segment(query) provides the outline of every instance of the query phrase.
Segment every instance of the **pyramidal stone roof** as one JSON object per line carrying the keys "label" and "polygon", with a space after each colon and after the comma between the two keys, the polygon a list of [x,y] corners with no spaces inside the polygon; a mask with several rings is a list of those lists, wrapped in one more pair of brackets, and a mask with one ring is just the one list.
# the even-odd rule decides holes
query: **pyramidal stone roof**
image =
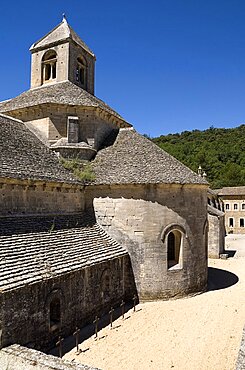
{"label": "pyramidal stone roof", "polygon": [[78,179],[77,181],[70,172],[63,168],[55,154],[51,151],[25,126],[23,122],[1,115],[0,116],[0,177],[14,178],[19,179],[28,179],[72,183],[78,183]]}
{"label": "pyramidal stone roof", "polygon": [[71,40],[80,46],[84,49],[90,54],[95,57],[94,53],[91,50],[81,39],[75,32],[67,22],[65,17],[63,17],[63,19],[61,23],[56,26],[56,27],[43,37],[32,45],[30,49],[32,52],[37,50],[40,49],[40,50],[47,47],[55,45],[56,43],[60,43],[62,41],[67,41]]}
{"label": "pyramidal stone roof", "polygon": [[0,291],[4,291],[19,288],[27,284],[31,284],[72,272],[90,266],[127,255],[127,251],[113,239],[96,223],[93,215],[86,214],[72,214],[74,215],[27,217],[14,217],[0,218]]}
{"label": "pyramidal stone roof", "polygon": [[199,184],[208,185],[207,181],[200,177],[195,173],[176,159],[157,146],[152,142],[138,133],[131,128],[120,129],[115,141],[112,145],[99,151],[95,159],[92,163],[92,167],[95,173],[96,178],[95,183],[98,184],[156,184],[161,183],[168,184],[172,183],[181,184]]}
{"label": "pyramidal stone roof", "polygon": [[87,107],[91,107],[100,108],[107,112],[124,121],[127,126],[130,126],[118,113],[111,108],[104,102],[88,92],[69,81],[65,81],[57,83],[50,84],[28,90],[22,93],[18,96],[12,99],[0,103],[0,112],[5,113],[9,113],[13,111],[26,108],[48,103],[51,104],[62,104],[74,106],[75,105]]}

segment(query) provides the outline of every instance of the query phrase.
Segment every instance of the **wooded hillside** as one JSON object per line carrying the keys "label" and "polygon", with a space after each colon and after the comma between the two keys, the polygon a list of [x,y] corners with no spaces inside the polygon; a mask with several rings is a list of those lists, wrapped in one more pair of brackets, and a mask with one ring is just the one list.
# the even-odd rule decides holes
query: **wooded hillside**
{"label": "wooded hillside", "polygon": [[185,131],[181,133],[165,135],[151,139],[159,146],[196,172],[200,164],[207,175],[207,178],[212,188],[220,188],[226,186],[238,186],[245,185],[245,126],[244,124],[236,128],[228,129],[210,127],[210,128],[204,131],[197,130],[189,131]]}

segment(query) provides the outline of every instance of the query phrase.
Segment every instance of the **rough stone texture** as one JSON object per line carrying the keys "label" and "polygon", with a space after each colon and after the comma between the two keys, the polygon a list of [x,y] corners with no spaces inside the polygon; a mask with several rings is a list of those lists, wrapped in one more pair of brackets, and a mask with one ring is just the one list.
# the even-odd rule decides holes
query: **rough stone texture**
{"label": "rough stone texture", "polygon": [[236,366],[236,370],[245,370],[245,327],[243,330],[243,334],[241,343],[239,352]]}
{"label": "rough stone texture", "polygon": [[100,151],[92,164],[93,169],[96,175],[96,184],[149,184],[168,183],[191,184],[206,184],[208,183],[176,159],[161,149],[152,142],[135,131],[130,127],[125,129],[120,129],[119,133],[113,145]]}
{"label": "rough stone texture", "polygon": [[19,179],[27,179],[47,181],[51,181],[73,183],[78,183],[71,173],[63,168],[56,155],[49,150],[33,133],[28,130],[23,123],[0,115],[0,146],[1,150],[0,163],[0,177],[14,178]]}
{"label": "rough stone texture", "polygon": [[[1,347],[16,343],[37,349],[46,350],[55,346],[59,332],[64,337],[72,334],[76,326],[81,327],[93,321],[96,314],[100,317],[104,314],[109,312],[111,306],[118,306],[122,299],[132,298],[135,292],[132,278],[129,282],[125,279],[130,275],[123,272],[129,270],[129,259],[126,254],[125,256],[104,260],[104,262],[96,263],[82,269],[70,269],[68,265],[61,275],[45,277],[43,281],[39,282],[26,281],[26,285],[19,288],[1,292],[0,296],[1,308],[0,314],[2,335],[1,336]],[[60,323],[53,329],[50,319],[50,302],[57,298],[60,300],[61,312]],[[73,258],[72,265],[76,263]]]}
{"label": "rough stone texture", "polygon": [[53,214],[58,212],[66,214],[83,211],[85,202],[83,187],[76,184],[52,183],[41,181],[21,180],[0,178],[0,207],[1,209],[0,216],[35,214]]}
{"label": "rough stone texture", "polygon": [[221,211],[209,205],[208,206],[208,257],[211,258],[219,258],[220,254],[224,253],[225,239],[225,227],[224,212]]}
{"label": "rough stone texture", "polygon": [[94,155],[98,152],[85,142],[73,143],[69,143],[67,139],[68,138],[60,138],[56,143],[51,146],[51,149],[59,154],[62,158],[73,159],[79,159],[87,161],[89,161],[96,156]]}
{"label": "rough stone texture", "polygon": [[44,354],[44,353],[15,344],[0,350],[0,370],[64,370],[99,370],[99,369],[61,359],[53,356]]}
{"label": "rough stone texture", "polygon": [[[95,186],[92,196],[97,219],[104,229],[121,244],[127,248],[131,259],[138,293],[141,300],[160,299],[185,295],[202,291],[206,288],[207,278],[207,243],[206,226],[207,222],[206,193],[206,188],[199,185],[186,186],[158,184],[160,185],[136,185],[101,187]],[[182,260],[182,268],[168,270],[167,261],[167,251],[166,236],[171,229],[179,228],[183,231]]]}
{"label": "rough stone texture", "polygon": [[43,104],[45,105],[38,106],[34,109],[29,109],[26,111],[19,111],[16,113],[16,117],[24,121],[26,126],[43,142],[47,145],[57,143],[58,145],[60,140],[67,140],[67,117],[72,114],[78,116],[79,126],[79,144],[85,145],[83,144],[85,143],[91,148],[99,149],[112,131],[116,130],[115,127],[119,123],[113,120],[110,122],[106,115],[94,109],[85,109],[82,107],[68,107],[64,105],[52,104]]}
{"label": "rough stone texture", "polygon": [[112,240],[99,225],[95,223],[94,219],[87,214],[75,214],[77,215],[63,216],[56,215],[47,217],[0,218],[0,242],[1,246],[0,255],[0,290],[3,291],[39,282],[49,278],[54,278],[62,274],[86,267],[127,254],[125,249],[119,245],[116,241]]}
{"label": "rough stone texture", "polygon": [[34,89],[29,90],[10,100],[0,103],[0,112],[12,114],[11,112],[16,110],[33,107],[42,104],[48,103],[53,104],[57,104],[74,105],[86,107],[93,107],[100,108],[106,112],[125,122],[122,117],[106,104],[106,103],[69,81],[64,81],[66,82],[62,82],[45,85]]}

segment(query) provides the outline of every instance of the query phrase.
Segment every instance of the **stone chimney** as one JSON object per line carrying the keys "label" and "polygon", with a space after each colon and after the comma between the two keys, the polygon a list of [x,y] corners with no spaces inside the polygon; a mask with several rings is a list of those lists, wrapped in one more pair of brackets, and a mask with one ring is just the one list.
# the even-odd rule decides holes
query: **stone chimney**
{"label": "stone chimney", "polygon": [[78,143],[79,141],[79,121],[78,117],[74,116],[68,116],[67,121],[67,133],[68,143]]}

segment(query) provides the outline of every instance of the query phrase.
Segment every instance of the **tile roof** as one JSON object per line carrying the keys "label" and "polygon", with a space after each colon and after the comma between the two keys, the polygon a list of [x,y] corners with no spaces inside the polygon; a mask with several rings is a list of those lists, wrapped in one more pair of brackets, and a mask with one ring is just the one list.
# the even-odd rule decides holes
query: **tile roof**
{"label": "tile roof", "polygon": [[36,283],[40,281],[61,275],[115,258],[126,255],[127,251],[115,241],[97,224],[92,216],[80,214],[73,214],[75,215],[57,216],[21,217],[17,218],[12,217],[0,218],[0,291],[18,288],[31,283]]}
{"label": "tile roof", "polygon": [[121,120],[125,121],[118,113],[111,108],[104,102],[93,95],[92,95],[85,90],[76,85],[69,81],[63,81],[65,82],[60,82],[46,85],[28,90],[22,93],[18,96],[12,99],[6,101],[0,102],[0,112],[5,113],[20,109],[27,108],[35,106],[42,104],[59,104],[75,106],[77,105],[80,106],[100,108],[109,113],[113,115]]}
{"label": "tile roof", "polygon": [[72,361],[72,362],[50,355],[48,355],[42,352],[16,344],[0,349],[0,364],[2,365],[0,368],[1,370],[6,369],[19,369],[32,370],[35,368],[39,369],[54,370],[98,370],[100,369],[81,364]]}
{"label": "tile roof", "polygon": [[88,46],[81,39],[75,32],[67,22],[65,18],[63,18],[62,22],[59,24],[47,34],[31,46],[30,51],[34,51],[34,50],[46,48],[61,41],[70,39],[72,40],[83,48],[90,54],[94,57],[94,54]]}
{"label": "tile roof", "polygon": [[0,177],[4,177],[22,179],[28,179],[59,182],[76,183],[78,182],[69,171],[63,168],[56,155],[47,148],[23,123],[0,114]]}
{"label": "tile roof", "polygon": [[142,184],[153,183],[151,184],[164,183],[191,184],[208,184],[203,178],[199,176],[173,157],[131,128],[120,129],[113,145],[99,151],[95,159],[92,163],[92,167],[96,177],[95,183],[100,184]]}
{"label": "tile roof", "polygon": [[241,186],[237,187],[225,187],[221,189],[216,189],[215,192],[220,196],[230,195],[234,195],[245,196],[245,186]]}

